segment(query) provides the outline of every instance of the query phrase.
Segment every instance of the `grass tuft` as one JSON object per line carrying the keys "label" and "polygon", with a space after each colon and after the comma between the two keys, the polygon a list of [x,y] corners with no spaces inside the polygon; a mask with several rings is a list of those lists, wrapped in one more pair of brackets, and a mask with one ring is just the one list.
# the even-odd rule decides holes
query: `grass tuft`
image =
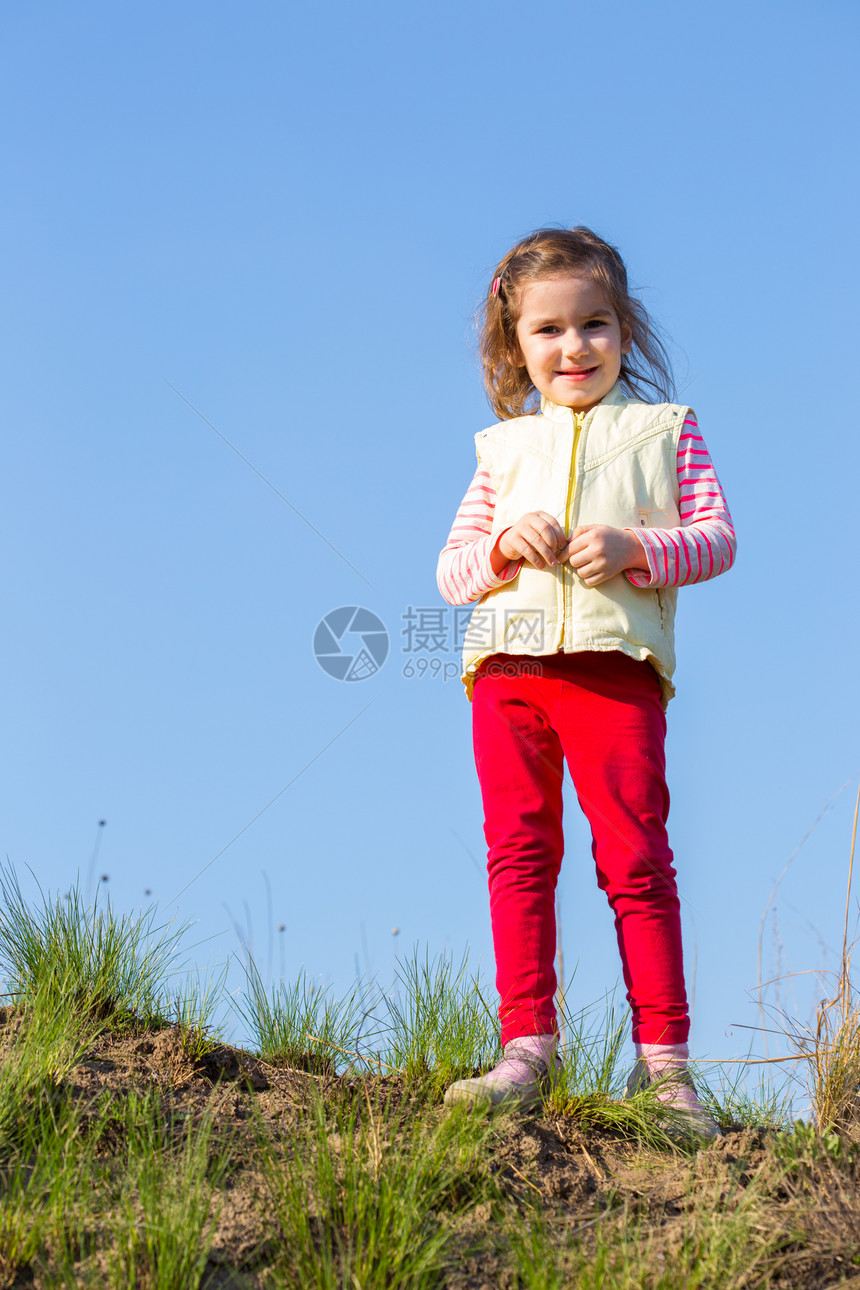
{"label": "grass tuft", "polygon": [[60,897],[41,894],[41,904],[34,908],[24,899],[15,872],[8,866],[0,866],[0,969],[16,997],[34,996],[51,997],[60,1008],[71,999],[78,1013],[95,1023],[106,1022],[113,1026],[131,1023],[149,1024],[163,1019],[165,981],[173,967],[185,929],[168,925],[155,926],[155,909],[135,914],[116,914],[107,900],[103,907],[83,901],[78,885]]}
{"label": "grass tuft", "polygon": [[81,1059],[91,1038],[91,1027],[77,1013],[71,1001],[56,1003],[52,992],[43,988],[14,1009],[5,1009],[6,1024],[12,1032],[7,1051],[0,1065],[0,1152],[8,1152],[16,1148],[42,1150],[42,1135],[55,1125],[62,1108],[62,1083]]}
{"label": "grass tuft", "polygon": [[239,1010],[250,1031],[252,1042],[263,1059],[273,1065],[319,1074],[334,1074],[348,1065],[350,1056],[355,1056],[354,1046],[360,1025],[368,1013],[368,992],[360,981],[344,999],[335,999],[331,988],[310,980],[304,970],[294,984],[282,983],[267,991],[253,961],[249,959],[245,969],[248,987]]}
{"label": "grass tuft", "polygon": [[399,986],[385,1000],[390,1021],[386,1036],[385,1058],[390,1065],[402,1071],[409,1085],[427,1086],[431,1094],[437,1094],[452,1081],[473,1076],[495,1065],[501,1057],[495,1012],[488,1000],[488,992],[478,976],[470,976],[465,954],[457,967],[447,955],[431,958],[428,952],[422,959],[416,950],[410,959],[396,963],[396,979]]}
{"label": "grass tuft", "polygon": [[574,1013],[566,1011],[560,1020],[566,1039],[562,1052],[565,1070],[561,1090],[570,1096],[601,1094],[606,1099],[621,1097],[627,1072],[621,1070],[620,1063],[629,1027],[629,1015],[626,1007],[620,1007],[613,991],[599,1001]]}

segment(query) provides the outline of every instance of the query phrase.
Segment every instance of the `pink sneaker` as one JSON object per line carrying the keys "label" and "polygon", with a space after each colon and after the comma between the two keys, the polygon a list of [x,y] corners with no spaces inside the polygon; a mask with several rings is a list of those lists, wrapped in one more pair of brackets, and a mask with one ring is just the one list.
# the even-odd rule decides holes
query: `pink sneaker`
{"label": "pink sneaker", "polygon": [[[686,1069],[666,1069],[665,1075],[651,1075],[646,1058],[638,1058],[626,1083],[625,1098],[653,1085],[658,1100],[672,1110],[677,1121],[677,1128],[710,1139],[723,1136],[719,1126],[700,1101],[692,1077]],[[669,1125],[666,1130],[670,1133],[675,1126]]]}
{"label": "pink sneaker", "polygon": [[525,1036],[512,1041],[505,1047],[503,1060],[491,1071],[481,1077],[457,1081],[448,1088],[444,1097],[445,1106],[465,1102],[482,1109],[502,1108],[513,1110],[529,1110],[538,1105],[563,1065],[556,1051],[556,1036]]}

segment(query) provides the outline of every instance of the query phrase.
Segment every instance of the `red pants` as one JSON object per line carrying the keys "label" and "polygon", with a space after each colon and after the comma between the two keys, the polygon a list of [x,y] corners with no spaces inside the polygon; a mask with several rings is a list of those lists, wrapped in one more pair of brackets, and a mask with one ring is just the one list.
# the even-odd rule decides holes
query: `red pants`
{"label": "red pants", "polygon": [[567,762],[580,804],[591,826],[598,883],[613,909],[628,1001],[632,1009],[634,1043],[686,1043],[689,1023],[683,972],[679,901],[666,830],[669,796],[665,781],[665,723],[659,679],[651,665],[614,651],[527,657],[494,654],[478,670],[472,702],[474,749],[485,814],[491,917],[497,970],[502,1045],[522,1035],[555,1032],[555,890],[563,854],[562,805],[563,757]]}

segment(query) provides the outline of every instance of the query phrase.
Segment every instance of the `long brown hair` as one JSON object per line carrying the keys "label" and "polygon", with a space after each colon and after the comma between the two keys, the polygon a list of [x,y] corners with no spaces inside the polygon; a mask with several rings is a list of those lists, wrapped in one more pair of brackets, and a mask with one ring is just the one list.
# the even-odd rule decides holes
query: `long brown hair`
{"label": "long brown hair", "polygon": [[496,269],[479,317],[479,344],[484,383],[491,406],[501,420],[524,415],[539,405],[539,398],[526,368],[515,364],[518,350],[516,333],[521,289],[528,282],[568,275],[590,278],[601,285],[623,328],[627,324],[633,336],[630,352],[622,357],[619,380],[628,395],[647,400],[656,393],[662,402],[674,400],[674,383],[669,355],[640,301],[630,294],[626,269],[619,252],[591,230],[582,226],[571,229],[539,229],[522,240],[503,257]]}

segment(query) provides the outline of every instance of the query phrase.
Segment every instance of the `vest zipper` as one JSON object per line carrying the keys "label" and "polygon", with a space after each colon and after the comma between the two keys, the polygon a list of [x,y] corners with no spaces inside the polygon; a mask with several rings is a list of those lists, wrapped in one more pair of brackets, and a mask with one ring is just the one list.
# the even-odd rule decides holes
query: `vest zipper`
{"label": "vest zipper", "polygon": [[565,530],[569,530],[571,519],[571,505],[575,491],[576,477],[576,464],[577,450],[585,414],[579,414],[573,413],[573,419],[574,431],[568,492],[565,510]]}
{"label": "vest zipper", "polygon": [[[572,503],[575,497],[577,472],[576,468],[578,447],[585,415],[584,413],[573,413],[572,419],[574,428],[568,491],[565,509],[565,521],[564,526],[566,535],[570,537]],[[573,612],[568,610],[568,599],[572,594],[572,584],[573,574],[569,565],[565,564],[563,568],[562,586],[563,590],[562,605],[562,629],[561,646],[563,650],[566,633],[567,620]]]}

